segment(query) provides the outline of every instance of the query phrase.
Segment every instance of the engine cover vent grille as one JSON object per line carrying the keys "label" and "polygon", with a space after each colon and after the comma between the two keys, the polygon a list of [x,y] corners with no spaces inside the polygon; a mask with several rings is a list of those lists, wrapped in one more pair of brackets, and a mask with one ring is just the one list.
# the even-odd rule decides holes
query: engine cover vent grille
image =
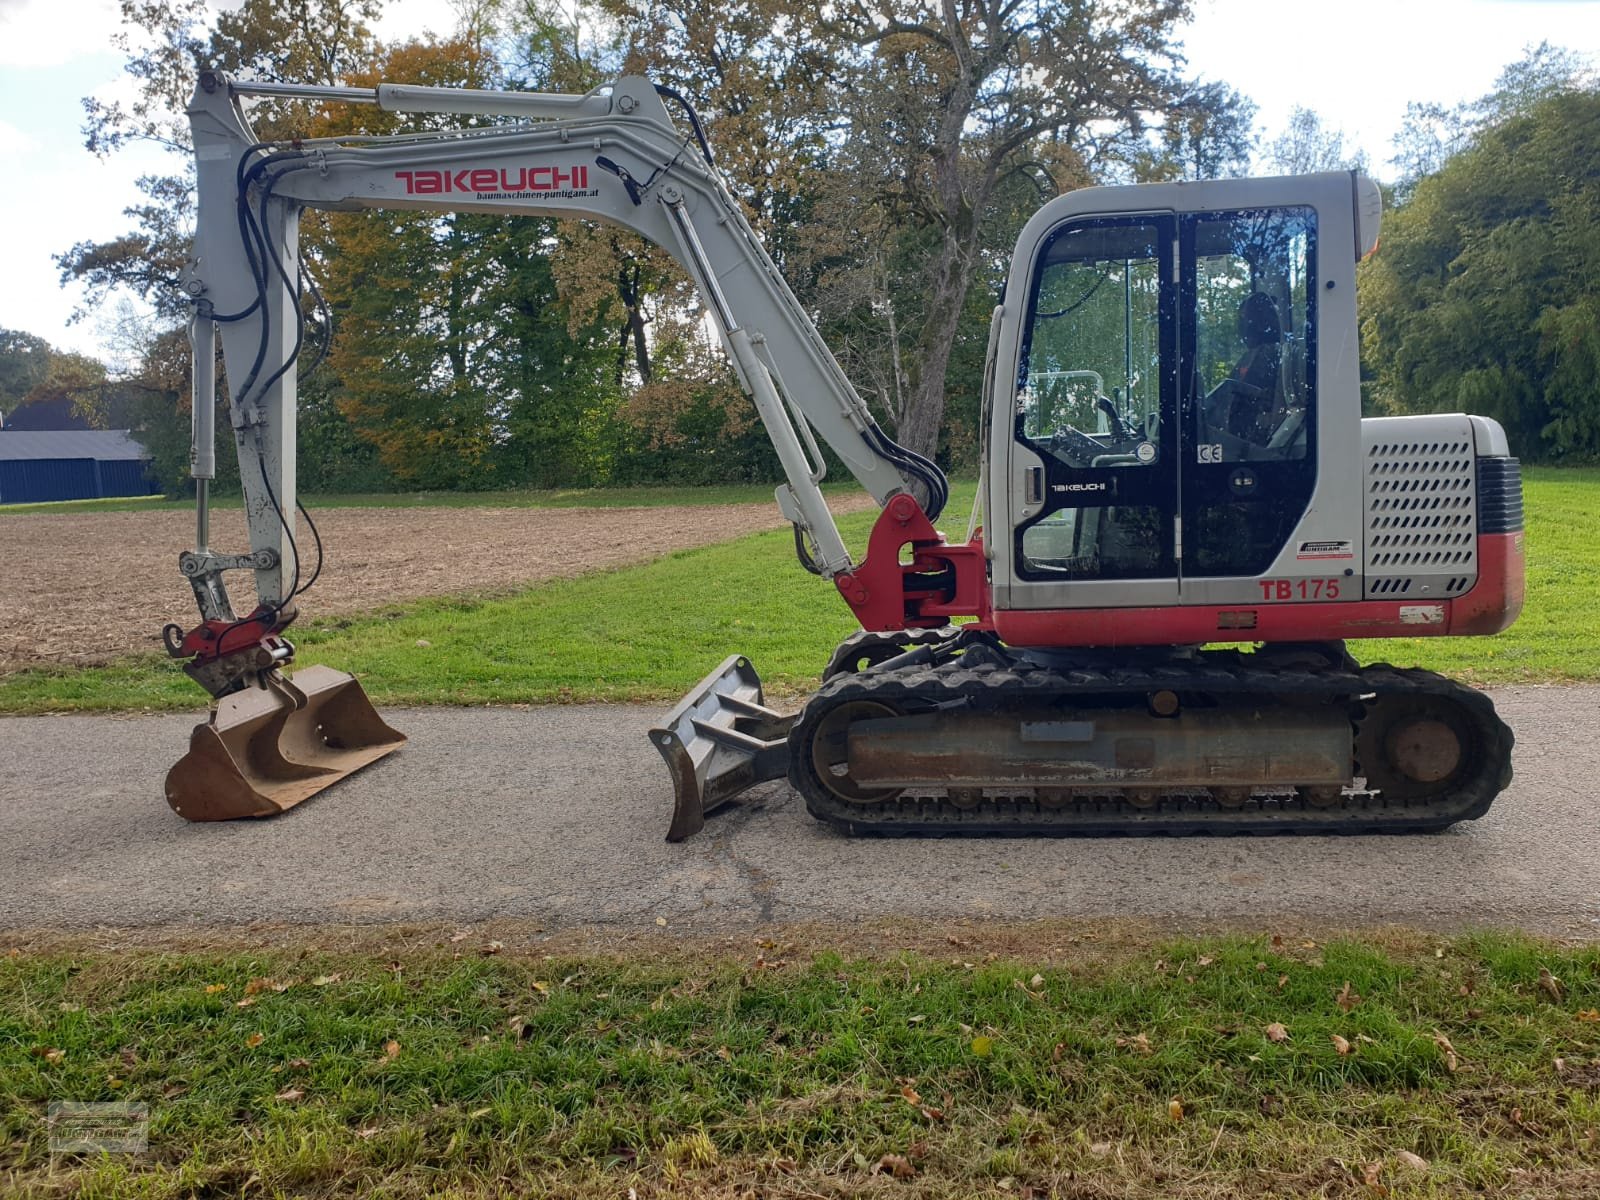
{"label": "engine cover vent grille", "polygon": [[[1465,592],[1477,579],[1476,451],[1470,426],[1460,417],[1408,418],[1405,437],[1379,436],[1366,439],[1364,466],[1366,517],[1364,556],[1365,593],[1368,598],[1447,597]],[[1396,423],[1385,422],[1390,435]]]}

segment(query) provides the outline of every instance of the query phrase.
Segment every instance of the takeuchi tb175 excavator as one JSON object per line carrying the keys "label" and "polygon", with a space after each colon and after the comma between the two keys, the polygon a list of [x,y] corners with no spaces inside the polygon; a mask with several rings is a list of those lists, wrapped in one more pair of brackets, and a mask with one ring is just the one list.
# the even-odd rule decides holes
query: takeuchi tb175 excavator
{"label": "takeuchi tb175 excavator", "polygon": [[[1524,588],[1519,468],[1494,420],[1457,414],[1362,419],[1354,273],[1379,238],[1380,192],[1359,173],[1080,189],[1044,204],[1021,232],[987,345],[980,503],[961,542],[937,530],[948,488],[939,468],[881,431],[766,253],[719,175],[695,114],[678,94],[634,76],[572,96],[383,85],[370,90],[244,82],[205,72],[191,104],[199,221],[191,270],[197,546],[179,559],[200,606],[200,625],[166,628],[168,651],[217,699],[166,786],[170,805],[193,820],[278,813],[402,744],[351,677],[319,666],[286,676],[294,647],[282,636],[316,568],[295,535],[296,370],[308,284],[295,245],[300,210],[385,208],[576,217],[614,223],[665,248],[697,286],[734,369],[765,424],[787,479],[775,492],[803,565],[832,583],[863,627],[834,652],[819,688],[796,714],[770,709],[751,663],[736,654],[711,673],[650,733],[675,783],[674,841],[754,783],[786,776],[816,818],[853,832],[946,834],[1435,830],[1482,815],[1510,778],[1511,734],[1482,694],[1429,672],[1355,663],[1343,639],[1495,634],[1516,619]],[[417,135],[258,142],[241,107],[250,95],[482,117],[480,127]],[[207,544],[219,332],[251,540],[249,553],[218,553]],[[862,558],[848,551],[818,488],[824,472],[823,441],[882,507]],[[238,617],[222,583],[226,570],[253,571],[258,605]]]}

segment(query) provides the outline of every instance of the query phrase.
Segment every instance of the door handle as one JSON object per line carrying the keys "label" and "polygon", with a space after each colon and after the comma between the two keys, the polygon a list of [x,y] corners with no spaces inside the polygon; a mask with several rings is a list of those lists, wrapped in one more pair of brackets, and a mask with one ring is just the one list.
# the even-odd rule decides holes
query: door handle
{"label": "door handle", "polygon": [[1039,465],[1025,469],[1025,493],[1026,503],[1030,505],[1042,504],[1044,495],[1044,470]]}

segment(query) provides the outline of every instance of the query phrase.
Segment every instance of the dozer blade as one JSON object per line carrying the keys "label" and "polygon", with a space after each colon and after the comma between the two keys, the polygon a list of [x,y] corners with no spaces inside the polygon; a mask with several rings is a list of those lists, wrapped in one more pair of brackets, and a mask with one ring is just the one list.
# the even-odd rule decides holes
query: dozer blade
{"label": "dozer blade", "polygon": [[193,822],[269,816],[283,812],[403,745],[407,738],[385,724],[353,676],[323,666],[303,669],[290,680],[273,673],[262,687],[251,687],[219,699],[208,722],[194,727],[189,751],[168,773],[164,790],[171,808]]}
{"label": "dozer blade", "polygon": [[702,830],[705,818],[757,783],[785,776],[788,769],[788,732],[796,716],[781,714],[765,706],[759,677],[746,657],[732,655],[685,696],[649,736],[670,770],[675,788],[675,810],[665,840],[676,843]]}

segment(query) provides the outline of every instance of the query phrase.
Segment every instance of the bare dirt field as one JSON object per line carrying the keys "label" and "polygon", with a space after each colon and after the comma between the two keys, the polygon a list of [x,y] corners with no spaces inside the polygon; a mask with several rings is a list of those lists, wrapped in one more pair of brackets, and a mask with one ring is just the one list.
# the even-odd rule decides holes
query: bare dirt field
{"label": "bare dirt field", "polygon": [[[553,579],[645,561],[670,551],[710,544],[783,524],[774,504],[621,508],[336,508],[313,510],[328,555],[322,576],[304,602],[319,618],[368,611],[392,603],[439,594],[506,591]],[[161,650],[159,630],[168,621],[190,626],[198,619],[192,592],[177,570],[177,555],[193,543],[193,517],[186,508],[160,511],[28,514],[0,516],[0,674],[42,664],[96,664],[134,653]],[[248,549],[243,510],[227,509],[214,512],[212,546],[233,552]],[[226,579],[238,613],[256,607],[249,575],[231,572]],[[868,498],[853,496],[834,501],[836,512],[862,507]],[[299,537],[309,565],[314,550],[302,519]]]}

